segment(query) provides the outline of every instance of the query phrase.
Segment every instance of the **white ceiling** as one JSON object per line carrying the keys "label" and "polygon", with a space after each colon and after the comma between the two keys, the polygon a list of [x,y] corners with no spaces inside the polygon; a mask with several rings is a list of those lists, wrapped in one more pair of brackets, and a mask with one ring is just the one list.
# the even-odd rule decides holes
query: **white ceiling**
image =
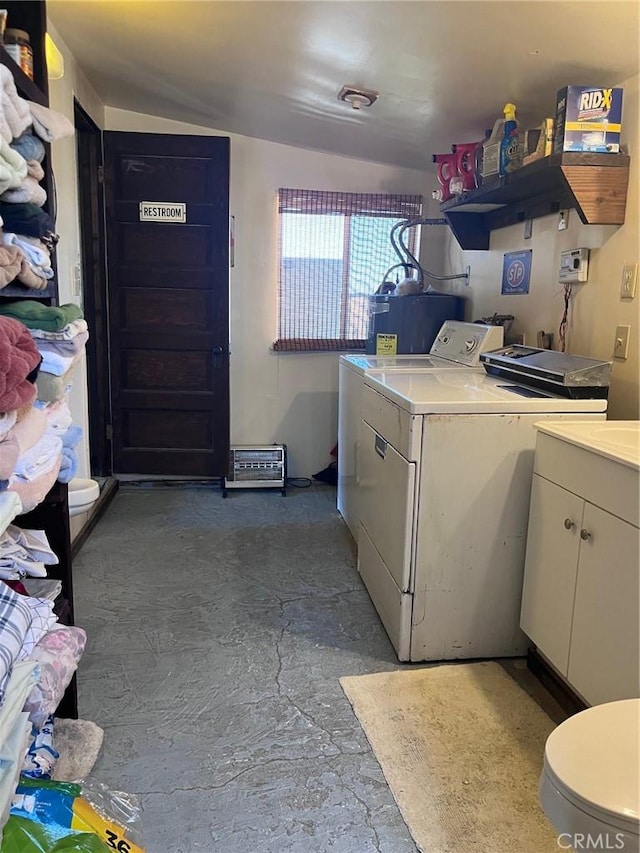
{"label": "white ceiling", "polygon": [[[431,161],[431,153],[449,151],[451,143],[479,140],[509,100],[518,105],[520,118],[530,127],[554,112],[556,91],[565,84],[611,86],[639,73],[640,2],[515,0],[364,0],[172,0],[48,0],[49,17],[106,105],[198,124],[219,130],[365,159],[422,169]],[[356,111],[336,98],[343,83],[378,90],[380,99],[370,108]]]}

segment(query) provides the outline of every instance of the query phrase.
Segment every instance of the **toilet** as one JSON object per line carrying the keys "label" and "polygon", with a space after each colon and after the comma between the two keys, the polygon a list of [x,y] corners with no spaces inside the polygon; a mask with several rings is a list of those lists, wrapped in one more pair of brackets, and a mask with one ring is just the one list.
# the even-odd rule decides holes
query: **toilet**
{"label": "toilet", "polygon": [[557,831],[559,848],[567,850],[616,850],[625,853],[640,853],[640,699],[627,699],[595,706],[571,717],[558,726],[548,738],[545,746],[543,771],[540,778],[539,795],[542,808]]}
{"label": "toilet", "polygon": [[74,478],[69,482],[68,491],[69,516],[72,517],[89,511],[99,496],[100,492],[98,483],[94,479]]}

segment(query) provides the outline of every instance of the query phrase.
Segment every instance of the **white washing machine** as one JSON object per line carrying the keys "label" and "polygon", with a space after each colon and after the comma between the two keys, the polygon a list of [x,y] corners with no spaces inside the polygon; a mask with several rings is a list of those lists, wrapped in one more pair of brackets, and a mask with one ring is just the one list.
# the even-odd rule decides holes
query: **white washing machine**
{"label": "white washing machine", "polygon": [[362,415],[362,395],[365,374],[387,371],[414,371],[452,369],[485,372],[479,360],[480,353],[499,348],[503,343],[503,327],[457,321],[446,321],[441,327],[429,353],[424,355],[384,356],[356,355],[341,356],[339,366],[338,461],[337,508],[357,543],[359,523],[357,485],[357,447]]}
{"label": "white washing machine", "polygon": [[[520,383],[484,374],[449,370],[417,373],[382,373],[365,375],[359,454],[359,508],[358,569],[401,662],[513,656],[525,654],[529,642],[518,627],[536,430],[533,425],[541,421],[606,419],[606,399],[568,399],[560,381],[558,394],[531,388],[529,378]],[[589,393],[584,385],[577,393]]]}

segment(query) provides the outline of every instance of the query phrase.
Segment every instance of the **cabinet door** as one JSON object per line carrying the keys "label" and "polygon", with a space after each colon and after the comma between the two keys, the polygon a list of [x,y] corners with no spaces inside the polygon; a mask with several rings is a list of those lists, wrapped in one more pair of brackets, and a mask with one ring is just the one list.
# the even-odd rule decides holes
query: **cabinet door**
{"label": "cabinet door", "polygon": [[640,541],[638,528],[588,503],[585,507],[582,528],[589,537],[581,540],[568,675],[569,682],[590,705],[640,696],[639,572],[638,567]]}
{"label": "cabinet door", "polygon": [[362,420],[358,453],[359,465],[359,490],[358,494],[361,523],[401,592],[411,591],[411,567],[413,528],[415,479],[415,463],[410,463]]}
{"label": "cabinet door", "polygon": [[584,503],[579,497],[539,476],[533,476],[520,625],[523,630],[561,674],[567,676],[569,649],[580,539],[579,535]]}

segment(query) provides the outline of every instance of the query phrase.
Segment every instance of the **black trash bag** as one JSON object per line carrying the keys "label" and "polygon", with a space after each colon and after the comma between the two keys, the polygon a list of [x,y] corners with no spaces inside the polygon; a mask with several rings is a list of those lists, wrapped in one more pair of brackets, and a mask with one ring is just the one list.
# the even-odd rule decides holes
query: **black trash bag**
{"label": "black trash bag", "polygon": [[338,477],[338,469],[337,462],[331,462],[327,467],[312,476],[314,480],[326,483],[332,485],[337,485]]}

